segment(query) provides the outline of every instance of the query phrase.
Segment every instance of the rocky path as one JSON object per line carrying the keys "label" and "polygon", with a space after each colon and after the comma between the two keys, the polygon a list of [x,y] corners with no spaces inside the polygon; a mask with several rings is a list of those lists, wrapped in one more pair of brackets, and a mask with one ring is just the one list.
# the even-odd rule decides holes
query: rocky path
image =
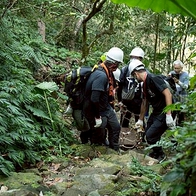
{"label": "rocky path", "polygon": [[[149,157],[137,152],[137,150],[131,150],[125,151],[120,154],[104,146],[99,146],[79,145],[73,147],[77,149],[78,156],[71,156],[57,158],[53,158],[52,162],[48,164],[41,162],[37,164],[37,168],[32,168],[18,173],[14,173],[9,177],[6,178],[1,175],[0,182],[1,189],[0,191],[0,195],[5,196],[72,196],[116,196],[129,187],[131,183],[140,185],[141,182],[145,181],[149,181],[148,177],[136,173],[131,169],[131,165],[135,165],[140,164],[149,168],[159,173],[163,171],[162,165],[157,164],[157,160],[152,159]],[[139,191],[138,195],[154,195],[143,191]]]}
{"label": "rocky path", "polygon": [[[153,179],[150,179],[146,176],[137,173],[141,168],[143,166],[159,174],[164,173],[164,168],[161,164],[157,164],[157,160],[156,160],[144,155],[144,150],[141,148],[122,151],[120,154],[105,146],[98,146],[77,144],[73,146],[74,150],[76,151],[75,155],[68,155],[60,157],[51,157],[51,162],[47,163],[43,161],[38,163],[36,168],[31,168],[17,173],[15,172],[9,177],[0,176],[0,195],[3,196],[124,196],[121,192],[126,192],[133,185],[135,188],[131,191],[130,196],[151,196],[156,195],[153,190],[142,190],[141,184],[146,182],[152,184],[152,187],[155,186]],[[79,134],[75,129],[77,139]],[[69,122],[71,124],[70,119],[66,118]]]}

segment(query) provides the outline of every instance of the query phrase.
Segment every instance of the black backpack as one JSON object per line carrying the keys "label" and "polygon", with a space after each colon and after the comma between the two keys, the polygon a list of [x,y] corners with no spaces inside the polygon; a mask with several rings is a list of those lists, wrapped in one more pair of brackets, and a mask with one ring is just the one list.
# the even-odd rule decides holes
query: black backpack
{"label": "black backpack", "polygon": [[167,76],[161,75],[168,87],[172,95],[175,95],[176,91],[177,91],[175,81],[174,80],[171,76]]}
{"label": "black backpack", "polygon": [[65,86],[64,90],[69,98],[69,101],[73,109],[81,109],[83,104],[84,99],[84,95],[86,83],[90,75],[94,70],[98,68],[98,65],[95,65],[92,69],[92,67],[83,66],[73,70],[67,74],[65,76]]}
{"label": "black backpack", "polygon": [[[175,82],[172,77],[163,75],[164,74],[159,74],[161,75],[157,75],[162,78],[167,86],[167,87],[170,91],[172,95],[172,99],[174,103],[175,98],[176,88]],[[150,76],[151,78],[153,74],[150,74]],[[152,82],[150,79],[150,84],[152,84]]]}

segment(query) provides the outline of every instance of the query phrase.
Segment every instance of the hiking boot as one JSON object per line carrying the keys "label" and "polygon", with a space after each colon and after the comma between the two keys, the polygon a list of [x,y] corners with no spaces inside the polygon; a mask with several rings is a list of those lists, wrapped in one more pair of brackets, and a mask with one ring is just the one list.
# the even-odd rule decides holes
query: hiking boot
{"label": "hiking boot", "polygon": [[166,158],[166,155],[162,152],[160,153],[153,152],[149,153],[149,155],[150,157],[158,160],[158,163],[162,163]]}
{"label": "hiking boot", "polygon": [[72,115],[73,111],[72,107],[70,106],[72,105],[68,105],[68,106],[65,112],[63,113],[67,115]]}
{"label": "hiking boot", "polygon": [[159,157],[156,159],[160,162],[158,163],[161,163],[166,160],[167,157],[166,156],[163,152],[160,156],[159,154]]}

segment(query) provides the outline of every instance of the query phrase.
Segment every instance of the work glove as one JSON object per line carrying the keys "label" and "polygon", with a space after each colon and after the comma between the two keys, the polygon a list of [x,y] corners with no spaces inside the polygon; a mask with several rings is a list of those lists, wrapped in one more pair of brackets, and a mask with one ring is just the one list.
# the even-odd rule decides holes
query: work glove
{"label": "work glove", "polygon": [[93,127],[97,128],[101,126],[102,122],[101,116],[100,118],[95,118],[95,126]]}
{"label": "work glove", "polygon": [[136,122],[135,127],[143,127],[143,120],[140,120],[140,119]]}
{"label": "work glove", "polygon": [[114,105],[114,110],[115,112],[119,112],[120,110],[120,106],[117,104]]}
{"label": "work glove", "polygon": [[173,129],[174,127],[175,129],[176,124],[174,120],[173,119],[172,115],[170,114],[166,114],[166,123],[168,127]]}
{"label": "work glove", "polygon": [[121,102],[119,102],[118,105],[119,107],[123,107],[124,104]]}

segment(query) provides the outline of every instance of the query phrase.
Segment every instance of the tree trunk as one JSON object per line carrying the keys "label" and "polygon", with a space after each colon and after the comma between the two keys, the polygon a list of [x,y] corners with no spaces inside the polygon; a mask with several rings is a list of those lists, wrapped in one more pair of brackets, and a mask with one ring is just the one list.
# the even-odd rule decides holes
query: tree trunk
{"label": "tree trunk", "polygon": [[155,67],[156,63],[156,55],[158,42],[159,32],[159,14],[157,15],[156,26],[155,38],[154,51],[154,56],[152,70],[154,74],[155,70],[156,65]]}
{"label": "tree trunk", "polygon": [[85,62],[86,61],[86,57],[88,56],[90,48],[89,47],[87,43],[87,38],[88,40],[87,35],[88,35],[87,32],[87,22],[96,14],[101,11],[102,8],[104,4],[107,0],[101,0],[103,1],[97,0],[93,3],[93,6],[91,11],[84,19],[82,25],[83,23],[83,31],[82,44],[83,42],[82,49],[82,62]]}
{"label": "tree trunk", "polygon": [[45,23],[40,19],[38,19],[38,31],[42,37],[42,39],[45,43]]}

